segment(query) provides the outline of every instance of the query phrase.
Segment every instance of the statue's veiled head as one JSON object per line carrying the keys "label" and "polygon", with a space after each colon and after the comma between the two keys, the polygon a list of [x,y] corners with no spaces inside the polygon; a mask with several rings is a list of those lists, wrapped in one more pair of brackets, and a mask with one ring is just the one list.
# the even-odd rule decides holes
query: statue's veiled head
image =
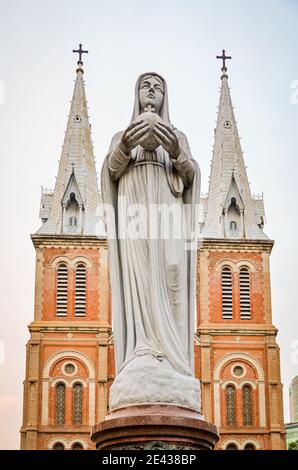
{"label": "statue's veiled head", "polygon": [[149,104],[153,108],[155,112],[159,114],[162,104],[164,96],[164,83],[158,75],[153,75],[150,74],[143,76],[139,84],[139,100],[140,104],[141,112],[147,111]]}
{"label": "statue's veiled head", "polygon": [[136,83],[135,92],[135,99],[133,113],[131,121],[132,122],[136,120],[140,114],[144,113],[150,104],[151,108],[154,108],[155,113],[159,114],[162,120],[170,124],[170,121],[168,107],[168,103],[167,84],[163,77],[154,72],[148,72],[139,76],[139,77]]}

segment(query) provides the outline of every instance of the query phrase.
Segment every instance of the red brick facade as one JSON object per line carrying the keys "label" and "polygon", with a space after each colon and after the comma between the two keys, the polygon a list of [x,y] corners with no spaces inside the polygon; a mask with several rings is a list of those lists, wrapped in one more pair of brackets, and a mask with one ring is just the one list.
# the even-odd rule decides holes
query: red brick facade
{"label": "red brick facade", "polygon": [[[95,449],[89,438],[90,426],[104,419],[108,404],[108,394],[114,375],[114,356],[111,323],[111,300],[109,284],[106,241],[93,237],[33,236],[37,254],[36,271],[35,317],[29,328],[31,336],[27,346],[26,379],[24,383],[24,418],[21,434],[21,448],[26,449],[49,449],[58,443],[68,450],[79,443],[84,449]],[[219,448],[223,448],[232,443],[242,450],[247,443],[258,449],[276,449],[285,447],[283,420],[282,393],[279,365],[279,350],[275,341],[276,331],[271,321],[269,258],[272,243],[211,241],[204,241],[198,253],[197,330],[195,341],[195,370],[202,383],[202,408],[206,420],[214,422],[219,426],[220,434]],[[222,321],[221,284],[221,268],[228,264],[233,272],[233,319]],[[75,286],[75,270],[77,262],[83,262],[87,266],[86,287],[86,316],[76,318],[74,310]],[[239,268],[244,264],[250,268],[251,304],[251,320],[241,320],[239,302]],[[60,260],[68,265],[67,317],[56,317],[57,269]],[[230,426],[227,422],[226,385],[233,385],[235,393],[235,424]],[[243,388],[245,384],[251,386],[252,420],[251,425],[245,425],[243,410]],[[82,420],[79,424],[73,422],[74,404],[74,386],[77,382],[82,385]],[[65,414],[63,424],[57,424],[57,393],[56,386],[59,382],[65,385]],[[238,376],[233,373],[233,366],[242,366],[243,374]],[[72,364],[72,371],[69,375],[65,370],[66,364]]]}

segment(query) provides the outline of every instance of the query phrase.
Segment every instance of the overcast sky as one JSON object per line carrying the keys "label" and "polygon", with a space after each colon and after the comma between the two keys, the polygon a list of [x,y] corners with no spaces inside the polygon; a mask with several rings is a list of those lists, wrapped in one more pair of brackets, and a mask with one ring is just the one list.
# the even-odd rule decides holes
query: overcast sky
{"label": "overcast sky", "polygon": [[81,42],[90,52],[84,59],[86,87],[98,173],[113,134],[127,125],[131,117],[134,85],[139,74],[149,70],[159,72],[168,82],[171,118],[173,123],[187,135],[194,156],[199,162],[202,173],[202,191],[207,191],[220,81],[220,63],[214,57],[224,48],[233,58],[229,63],[229,82],[252,192],[264,194],[267,223],[264,230],[276,242],[271,258],[273,321],[279,330],[277,339],[281,349],[281,363],[285,402],[285,420],[289,421],[288,404],[288,386],[293,376],[298,374],[298,349],[297,240],[297,145],[298,99],[292,86],[298,85],[298,0],[150,0],[80,0],[25,0],[0,0],[0,42],[1,46],[0,83],[1,260],[0,267],[1,304],[0,321],[0,448],[18,448],[22,413],[22,382],[25,376],[25,344],[29,337],[27,326],[33,319],[34,269],[35,256],[30,237],[40,226],[38,218],[41,185],[54,187],[75,75],[76,57],[71,52]]}

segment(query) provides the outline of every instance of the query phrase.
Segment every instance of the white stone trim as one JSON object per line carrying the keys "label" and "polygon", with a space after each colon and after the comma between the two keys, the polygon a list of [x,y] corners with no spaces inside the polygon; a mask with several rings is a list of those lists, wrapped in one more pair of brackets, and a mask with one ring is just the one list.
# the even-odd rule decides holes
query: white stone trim
{"label": "white stone trim", "polygon": [[71,259],[66,256],[62,256],[60,255],[51,260],[50,264],[49,262],[50,267],[55,268],[57,268],[58,264],[63,262],[63,263],[67,264],[68,268],[69,268],[70,263]]}
{"label": "white stone trim", "polygon": [[51,383],[51,387],[56,387],[54,386],[58,383],[64,383],[66,387],[69,387],[69,382],[63,377],[64,378],[58,377],[57,377],[50,382]]}
{"label": "white stone trim", "polygon": [[93,265],[90,259],[86,257],[82,256],[77,256],[79,257],[76,257],[70,261],[70,267],[72,268],[76,268],[77,265],[81,263],[84,264],[87,269],[88,269],[92,268]]}
{"label": "white stone trim", "polygon": [[[220,400],[218,399],[216,400],[214,400],[214,416],[215,424],[218,428],[220,425]],[[221,382],[218,381],[214,382],[214,397],[220,397],[220,383]]]}
{"label": "white stone trim", "polygon": [[65,449],[68,449],[68,443],[67,439],[66,439],[62,437],[56,437],[49,439],[49,441],[47,443],[47,448],[51,451],[54,445],[54,444],[58,443],[62,443],[64,445]]}
{"label": "white stone trim", "polygon": [[77,351],[71,350],[65,350],[54,354],[48,359],[44,367],[43,372],[43,378],[50,378],[49,374],[51,368],[53,364],[59,360],[64,358],[67,359],[75,358],[81,361],[87,366],[89,378],[91,379],[95,379],[95,369],[91,361],[88,356],[87,356],[83,353]]}
{"label": "white stone trim", "polygon": [[88,387],[87,381],[85,379],[79,378],[73,378],[69,383],[69,387],[74,387],[72,386],[76,383],[80,383],[84,388]]}
{"label": "white stone trim", "polygon": [[259,405],[260,427],[265,427],[266,425],[266,416],[265,397],[265,385],[264,381],[260,381],[258,382],[259,390]]}
{"label": "white stone trim", "polygon": [[240,271],[241,268],[244,267],[248,268],[250,272],[256,272],[256,268],[253,262],[252,262],[248,260],[245,259],[241,260],[236,263],[237,271]]}
{"label": "white stone trim", "polygon": [[[221,426],[220,417],[220,373],[222,369],[228,362],[237,360],[237,361],[241,360],[246,361],[255,367],[258,377],[257,383],[259,388],[259,421],[260,427],[266,426],[266,419],[265,396],[264,371],[258,360],[248,354],[238,352],[240,353],[229,353],[222,357],[218,362],[215,367],[214,372],[214,399],[215,419],[215,423],[217,427]],[[245,382],[250,383],[247,379]]]}
{"label": "white stone trim", "polygon": [[88,445],[84,439],[80,438],[73,438],[75,439],[71,439],[68,443],[68,449],[71,449],[72,445],[76,443],[78,443],[82,444],[84,450],[87,450],[88,449]]}
{"label": "white stone trim", "polygon": [[51,437],[47,443],[47,446],[48,450],[52,450],[53,446],[57,443],[61,443],[65,446],[65,450],[71,450],[72,445],[76,443],[78,443],[82,444],[84,450],[88,450],[88,445],[86,441],[83,439],[79,437],[80,438],[73,438],[69,440],[62,437],[53,437],[52,439]]}
{"label": "white stone trim", "polygon": [[89,426],[93,426],[95,423],[95,382],[94,380],[90,380],[89,383]]}
{"label": "white stone trim", "polygon": [[[240,379],[244,377],[245,377],[246,373],[247,375],[247,370],[245,366],[241,363],[237,364],[233,364],[231,367],[231,375],[236,378]],[[241,375],[236,375],[233,371],[235,367],[236,367],[239,366],[243,369],[243,374]]]}
{"label": "white stone trim", "polygon": [[246,439],[246,440],[242,442],[242,450],[244,450],[246,444],[253,444],[255,446],[256,450],[259,450],[261,447],[259,442],[253,438],[250,438]]}
{"label": "white stone trim", "polygon": [[215,380],[219,380],[220,374],[220,372],[223,366],[228,362],[234,360],[241,360],[246,361],[253,365],[257,371],[258,376],[258,380],[264,380],[264,372],[262,367],[258,360],[256,359],[252,356],[246,353],[242,353],[241,352],[237,353],[229,353],[223,356],[218,362],[215,367],[214,372],[214,378]]}
{"label": "white stone trim", "polygon": [[244,385],[249,385],[254,389],[258,388],[257,387],[255,382],[249,379],[244,379],[243,381],[239,383],[239,388],[243,388]]}
{"label": "white stone trim", "polygon": [[[89,378],[87,382],[89,385],[89,425],[93,425],[95,421],[95,368],[89,357],[82,353],[77,351],[71,350],[65,350],[54,354],[47,360],[45,364],[43,369],[42,396],[42,425],[48,425],[49,419],[49,393],[50,371],[52,366],[58,361],[64,358],[76,359],[82,362],[87,367],[88,371]],[[69,386],[64,376],[63,380],[62,378],[55,378],[53,382],[58,380],[66,382],[67,386]],[[81,381],[78,378],[77,381]]]}
{"label": "white stone trim", "polygon": [[48,413],[49,393],[49,379],[45,379],[42,383],[42,415],[41,424],[44,426],[48,425]]}
{"label": "white stone trim", "polygon": [[240,451],[241,449],[241,442],[239,440],[235,439],[232,439],[230,438],[222,442],[221,447],[223,450],[227,450],[226,449],[229,444],[235,444]]}
{"label": "white stone trim", "polygon": [[242,267],[246,267],[252,272],[256,272],[256,268],[254,264],[254,263],[249,260],[245,259],[235,262],[228,258],[226,258],[218,261],[215,265],[215,271],[221,271],[224,266],[230,267],[231,268],[233,272],[239,272],[240,268]]}
{"label": "white stone trim", "polygon": [[61,262],[63,262],[67,264],[68,268],[75,268],[77,264],[81,263],[85,264],[87,269],[89,269],[93,267],[93,263],[92,262],[88,257],[82,256],[78,256],[72,259],[66,256],[62,256],[60,255],[55,257],[50,261],[49,265],[53,268],[57,268],[57,265]]}
{"label": "white stone trim", "polygon": [[215,266],[215,270],[216,272],[220,272],[221,271],[223,267],[227,267],[231,268],[232,272],[237,272],[236,266],[234,262],[229,259],[222,259],[218,261]]}
{"label": "white stone trim", "polygon": [[[65,362],[62,366],[62,370],[64,375],[65,373],[65,376],[70,378],[76,374],[78,369],[78,368],[75,362],[70,360],[69,361],[65,361]],[[75,368],[73,373],[67,373],[65,370],[66,365],[67,365],[70,364],[74,366],[74,368]]]}
{"label": "white stone trim", "polygon": [[237,390],[238,387],[238,389],[240,388],[239,384],[235,381],[231,379],[227,379],[221,383],[221,388],[224,389],[229,385],[233,385]]}

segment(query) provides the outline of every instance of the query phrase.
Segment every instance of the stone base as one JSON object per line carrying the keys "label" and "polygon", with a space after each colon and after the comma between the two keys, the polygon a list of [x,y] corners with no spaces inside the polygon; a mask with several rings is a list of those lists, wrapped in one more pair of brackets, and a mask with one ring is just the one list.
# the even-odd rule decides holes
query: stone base
{"label": "stone base", "polygon": [[105,420],[92,428],[91,438],[95,443],[98,450],[177,450],[199,449],[212,450],[219,438],[216,426],[203,420],[203,416],[199,413],[191,409],[173,405],[163,404],[144,404],[125,407],[113,411],[107,415]]}

